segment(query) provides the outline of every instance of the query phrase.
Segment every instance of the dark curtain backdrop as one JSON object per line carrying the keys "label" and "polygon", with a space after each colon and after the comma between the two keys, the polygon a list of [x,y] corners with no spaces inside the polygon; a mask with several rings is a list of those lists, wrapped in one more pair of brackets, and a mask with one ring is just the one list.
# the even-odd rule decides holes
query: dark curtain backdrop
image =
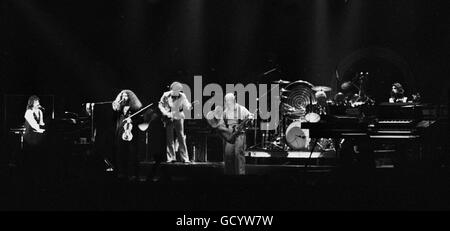
{"label": "dark curtain backdrop", "polygon": [[[192,84],[193,74],[204,75],[204,82],[231,83],[263,82],[278,77],[292,81],[305,80],[317,85],[326,85],[337,88],[336,69],[342,79],[351,78],[357,71],[371,71],[371,93],[381,99],[389,94],[390,83],[401,80],[410,93],[420,92],[425,100],[431,102],[446,102],[449,83],[447,76],[450,70],[448,61],[449,47],[449,10],[444,0],[283,0],[183,0],[179,1],[139,0],[114,0],[78,1],[56,0],[41,1],[21,0],[2,0],[1,5],[0,62],[1,94],[51,94],[56,96],[56,103],[66,110],[81,111],[81,102],[111,100],[122,88],[129,88],[135,91],[144,103],[155,102],[173,79]],[[261,78],[259,74],[278,66],[282,73]]]}

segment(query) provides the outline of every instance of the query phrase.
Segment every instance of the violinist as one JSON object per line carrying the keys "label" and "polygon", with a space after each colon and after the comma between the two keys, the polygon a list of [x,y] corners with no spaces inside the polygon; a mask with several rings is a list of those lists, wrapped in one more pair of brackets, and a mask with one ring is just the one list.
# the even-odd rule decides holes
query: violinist
{"label": "violinist", "polygon": [[117,176],[120,178],[128,177],[130,181],[136,180],[137,174],[137,139],[131,136],[137,132],[137,126],[136,122],[129,118],[133,113],[138,111],[142,106],[142,104],[135,94],[130,90],[122,90],[117,96],[112,105],[113,110],[116,112],[115,146],[115,164],[117,172]]}

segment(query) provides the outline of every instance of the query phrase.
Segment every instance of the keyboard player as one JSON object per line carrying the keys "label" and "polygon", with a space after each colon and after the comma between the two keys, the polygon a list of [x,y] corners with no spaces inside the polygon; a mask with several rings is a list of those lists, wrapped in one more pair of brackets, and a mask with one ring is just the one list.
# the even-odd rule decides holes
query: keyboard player
{"label": "keyboard player", "polygon": [[25,143],[28,148],[35,147],[42,144],[43,139],[45,130],[42,128],[46,125],[44,124],[42,108],[40,104],[40,98],[35,95],[29,97],[24,117],[25,119],[25,130],[24,137]]}
{"label": "keyboard player", "polygon": [[392,103],[406,103],[407,101],[407,97],[404,96],[404,91],[405,93],[403,86],[399,83],[394,83],[392,86],[391,95],[389,99],[389,102]]}

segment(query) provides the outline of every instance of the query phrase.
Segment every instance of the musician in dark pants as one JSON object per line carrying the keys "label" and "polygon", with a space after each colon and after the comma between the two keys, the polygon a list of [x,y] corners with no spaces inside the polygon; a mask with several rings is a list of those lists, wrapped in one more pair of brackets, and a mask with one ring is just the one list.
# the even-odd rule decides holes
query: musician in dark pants
{"label": "musician in dark pants", "polygon": [[[396,168],[400,168],[404,167],[407,162],[407,154],[408,156],[407,147],[410,146],[411,148],[411,144],[405,143],[396,143],[395,145],[397,150],[394,159],[394,164]],[[389,102],[392,103],[407,103],[408,99],[405,95],[405,90],[401,84],[399,83],[394,83],[392,86],[390,94]],[[417,97],[416,94],[415,97]]]}
{"label": "musician in dark pants", "polygon": [[26,174],[29,174],[35,184],[40,184],[44,181],[46,177],[47,167],[48,161],[46,161],[48,154],[45,149],[45,129],[42,128],[45,124],[43,118],[43,113],[41,110],[39,99],[36,95],[32,95],[34,96],[29,97],[24,118],[25,118],[24,146],[24,161],[23,165]]}
{"label": "musician in dark pants", "polygon": [[142,106],[141,102],[131,90],[123,90],[118,95],[112,104],[113,110],[117,112],[116,117],[115,144],[116,150],[115,154],[116,158],[116,164],[117,176],[120,178],[128,177],[129,180],[135,180],[137,177],[137,169],[138,165],[137,160],[137,139],[136,137],[129,139],[129,135],[137,135],[137,123],[129,118],[133,113],[138,111]]}

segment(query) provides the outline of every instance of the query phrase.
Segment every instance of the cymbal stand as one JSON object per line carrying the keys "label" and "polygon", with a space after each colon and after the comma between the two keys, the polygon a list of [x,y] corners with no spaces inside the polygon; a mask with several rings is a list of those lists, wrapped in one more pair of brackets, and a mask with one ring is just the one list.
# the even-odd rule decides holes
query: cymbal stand
{"label": "cymbal stand", "polygon": [[[259,104],[260,97],[261,98],[267,96],[268,94],[272,92],[272,90],[280,86],[278,85],[274,87],[273,87],[263,95],[256,99],[257,101],[257,107],[255,115],[254,128],[254,145],[248,148],[249,149],[254,149],[259,148],[265,150],[266,150],[270,147],[267,147],[268,144],[273,144],[273,142],[269,142],[268,140],[269,136],[269,132],[268,128],[263,131],[260,129],[262,137],[262,139],[260,143],[259,144],[257,140],[258,124]],[[262,121],[261,119],[260,123],[260,125]]]}
{"label": "cymbal stand", "polygon": [[279,95],[280,99],[279,108],[279,122],[276,131],[276,135],[273,141],[268,143],[272,146],[268,147],[271,149],[286,150],[287,146],[285,140],[285,121],[284,110],[282,106],[281,99],[282,101],[282,93],[280,88],[279,90]]}

